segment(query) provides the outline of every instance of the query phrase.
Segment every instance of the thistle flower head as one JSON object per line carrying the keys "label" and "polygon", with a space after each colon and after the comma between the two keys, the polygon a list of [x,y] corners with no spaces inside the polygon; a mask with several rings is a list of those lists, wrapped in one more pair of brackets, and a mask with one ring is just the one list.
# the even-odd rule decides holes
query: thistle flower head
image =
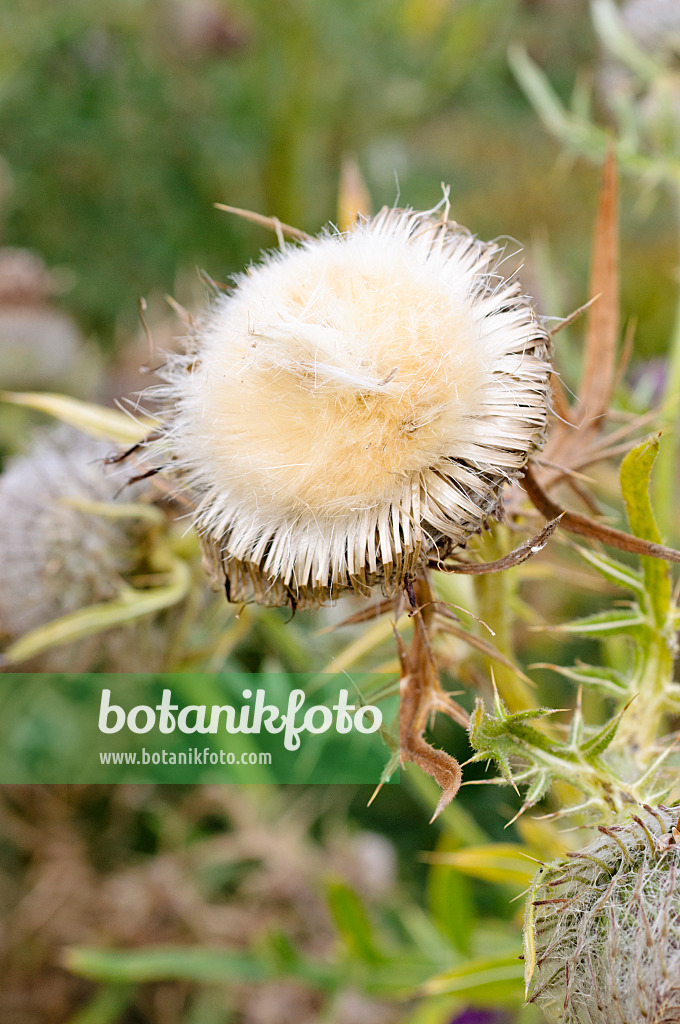
{"label": "thistle flower head", "polygon": [[599,837],[583,850],[540,870],[527,904],[525,956],[530,1000],[539,1003],[550,1020],[567,1024],[610,1024],[615,1021],[637,1024],[676,1024],[680,1021],[680,835],[678,828],[680,806],[651,808],[644,806],[625,823],[601,828]]}
{"label": "thistle flower head", "polygon": [[[121,478],[105,474],[103,460],[111,449],[69,428],[60,427],[41,436],[29,452],[12,460],[0,478],[0,636],[12,641],[41,626],[84,607],[113,598],[119,591],[121,579],[140,565],[141,526],[135,520],[106,517],[87,510],[90,503],[111,503],[121,487]],[[76,651],[73,646],[45,653],[36,667],[44,671],[88,667],[93,645],[85,643]],[[96,636],[93,643],[102,651],[107,644]],[[129,501],[131,492],[127,489],[124,501]]]}
{"label": "thistle flower head", "polygon": [[349,588],[365,594],[376,583],[392,594],[429,552],[444,556],[479,530],[497,509],[503,485],[519,473],[531,452],[542,444],[546,428],[549,384],[548,337],[516,280],[499,276],[500,247],[478,241],[457,225],[432,213],[386,209],[345,233],[331,231],[269,255],[238,278],[235,289],[218,297],[194,332],[187,356],[172,358],[165,370],[166,431],[158,443],[170,457],[180,484],[191,491],[197,508],[195,517],[211,571],[233,600],[255,599],[266,604],[314,605]]}

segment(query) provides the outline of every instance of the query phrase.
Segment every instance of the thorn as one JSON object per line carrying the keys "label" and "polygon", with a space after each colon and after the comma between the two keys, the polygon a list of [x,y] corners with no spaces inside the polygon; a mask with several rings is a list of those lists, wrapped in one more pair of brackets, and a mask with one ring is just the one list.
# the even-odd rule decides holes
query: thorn
{"label": "thorn", "polygon": [[368,801],[366,807],[370,807],[373,802],[382,788],[384,784],[381,780]]}
{"label": "thorn", "polygon": [[575,310],[565,318],[550,331],[548,332],[551,338],[560,331],[568,326],[573,322],[581,315],[594,303],[600,298],[601,293],[599,293]]}
{"label": "thorn", "polygon": [[216,209],[233,214],[251,222],[270,229],[276,233],[281,232],[285,235],[300,241],[309,240],[311,236],[305,232],[301,230],[281,222],[277,218],[265,216],[248,210],[220,203],[214,203],[213,205]]}

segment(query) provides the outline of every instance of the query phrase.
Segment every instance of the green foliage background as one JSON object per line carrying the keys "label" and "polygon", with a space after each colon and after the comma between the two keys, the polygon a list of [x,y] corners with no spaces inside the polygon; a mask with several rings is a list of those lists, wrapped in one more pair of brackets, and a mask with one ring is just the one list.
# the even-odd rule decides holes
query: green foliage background
{"label": "green foliage background", "polygon": [[[562,316],[585,300],[599,170],[565,153],[543,130],[509,70],[506,53],[511,42],[524,44],[563,98],[595,76],[599,52],[583,0],[101,0],[0,0],[0,244],[32,249],[65,275],[59,306],[72,315],[103,363],[96,393],[105,395],[137,333],[137,300],[144,293],[155,310],[165,292],[195,306],[198,267],[222,282],[273,242],[264,231],[213,210],[216,201],[264,212],[312,232],[335,217],[342,158],[356,157],[376,206],[400,202],[425,210],[440,200],[442,181],[451,185],[452,216],[482,238],[508,235],[526,247],[525,284],[544,312]],[[411,769],[402,787],[390,787],[367,809],[370,790],[246,788],[233,802],[171,788],[135,792],[2,792],[0,800],[0,905],[7,924],[0,955],[7,977],[4,1012],[17,1012],[17,1024],[260,1024],[244,1007],[252,986],[294,984],[310,995],[308,1018],[344,1024],[342,992],[358,990],[371,1001],[351,1024],[448,1024],[474,1004],[485,1024],[540,1020],[533,1008],[523,1010],[517,896],[532,876],[522,855],[550,856],[550,833],[502,829],[519,802],[493,787],[466,788],[435,828],[425,823],[437,799],[430,781]],[[628,182],[622,192],[623,319],[638,318],[633,364],[665,351],[674,296],[675,243],[668,198]],[[256,609],[244,623],[226,614],[220,601],[204,615],[187,670],[196,666],[219,634],[220,669],[315,671],[350,648],[363,631],[352,627],[337,641],[317,633],[325,618]],[[554,586],[554,570],[537,568],[497,592],[517,620],[522,661],[575,662],[585,644],[566,632],[557,641],[532,631],[531,604],[552,622],[601,610],[603,587]],[[397,883],[376,897],[340,874],[330,853],[337,834],[379,833],[398,855]],[[296,901],[269,884],[262,855],[232,851],[253,830],[284,852],[303,836],[305,858],[328,866],[300,876]],[[87,898],[24,935],[19,922],[29,894],[59,886],[55,863]],[[253,917],[265,903],[280,915],[252,937],[211,932],[204,920],[234,903]],[[153,909],[137,931],[115,930],[97,893],[111,883]],[[154,902],[156,872],[168,869],[192,890],[189,909]],[[322,952],[305,947],[299,920],[316,903],[326,908]],[[463,731],[445,722],[433,740],[464,761],[471,753]],[[541,697],[553,707],[573,701],[572,686],[544,673]],[[4,447],[20,451],[33,421],[5,415],[10,426],[0,430]],[[629,651],[615,638],[602,656],[608,669],[627,670]],[[370,669],[391,656],[389,629],[367,648]],[[567,383],[578,361],[577,342],[564,336],[562,360]],[[603,715],[604,699],[597,693],[585,697],[590,718]],[[453,588],[444,598],[465,603],[472,591]],[[206,864],[218,835],[222,860]],[[470,766],[465,779],[481,779],[484,767]],[[597,660],[594,641],[586,641],[586,660]]]}
{"label": "green foliage background", "polygon": [[[3,242],[37,249],[49,263],[72,270],[75,282],[63,302],[106,348],[134,325],[138,295],[177,290],[179,274],[201,267],[218,281],[241,268],[271,238],[212,210],[215,200],[257,210],[312,231],[333,217],[341,156],[356,154],[377,205],[396,201],[398,179],[401,201],[425,209],[438,201],[440,180],[451,184],[454,216],[484,238],[507,233],[524,244],[549,242],[564,294],[546,295],[556,316],[581,297],[597,177],[590,166],[558,159],[558,146],[542,131],[508,69],[505,49],[512,41],[525,43],[564,96],[571,90],[577,67],[582,78],[594,70],[597,50],[585,2],[498,0],[246,0],[198,4],[177,0],[69,0],[55,5],[39,0],[2,0],[0,51],[0,154],[3,158],[4,201],[0,209]],[[627,203],[627,230],[635,235],[635,247],[626,247],[626,302],[640,319],[638,341],[645,351],[660,350],[673,283],[649,269],[673,258],[663,200],[650,220]]]}

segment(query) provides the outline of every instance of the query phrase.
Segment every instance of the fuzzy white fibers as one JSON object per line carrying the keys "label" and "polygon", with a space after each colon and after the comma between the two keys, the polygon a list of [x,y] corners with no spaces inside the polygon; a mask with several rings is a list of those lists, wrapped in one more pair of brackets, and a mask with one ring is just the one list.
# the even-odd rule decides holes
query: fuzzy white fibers
{"label": "fuzzy white fibers", "polygon": [[551,1021],[561,1024],[680,1024],[680,848],[677,828],[680,806],[651,808],[644,805],[628,823],[601,828],[599,838],[567,860],[549,865],[540,870],[527,904],[525,950],[529,961],[535,954],[535,966],[529,988],[529,999],[538,1003]]}
{"label": "fuzzy white fibers", "polygon": [[249,595],[268,603],[315,603],[345,587],[396,586],[425,550],[445,553],[480,528],[496,507],[502,483],[516,475],[545,434],[548,402],[547,336],[515,280],[505,280],[494,272],[502,251],[495,245],[479,242],[455,224],[428,214],[386,209],[346,233],[327,233],[299,245],[286,245],[238,278],[234,290],[217,298],[196,332],[188,355],[170,361],[163,395],[169,414],[163,446],[169,449],[177,472],[197,501],[196,521],[214,568],[235,600]]}
{"label": "fuzzy white fibers", "polygon": [[[77,507],[78,502],[113,503],[125,482],[124,476],[106,474],[103,462],[111,447],[64,426],[39,434],[30,452],[12,459],[0,477],[0,639],[9,643],[61,616],[118,596],[123,577],[139,569],[145,526],[133,518],[110,518]],[[40,671],[77,671],[104,665],[110,670],[130,670],[130,628],[94,637],[48,651],[32,661],[31,668]],[[139,496],[139,488],[126,488],[120,500],[128,502]]]}

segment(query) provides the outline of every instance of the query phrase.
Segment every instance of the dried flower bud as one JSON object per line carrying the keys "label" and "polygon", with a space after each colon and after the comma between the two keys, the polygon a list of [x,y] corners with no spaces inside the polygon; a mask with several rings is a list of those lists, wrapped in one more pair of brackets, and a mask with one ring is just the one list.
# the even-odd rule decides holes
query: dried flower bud
{"label": "dried flower bud", "polygon": [[642,809],[627,823],[600,829],[600,836],[585,849],[541,870],[528,900],[526,927],[526,953],[530,1000],[539,1003],[550,1020],[566,1024],[611,1024],[616,1021],[638,1024],[680,1024],[680,833],[677,828],[680,806]]}
{"label": "dried flower bud", "polygon": [[532,451],[543,444],[547,424],[549,385],[548,337],[516,280],[498,274],[503,249],[481,241],[434,212],[386,209],[343,234],[332,231],[269,255],[238,278],[234,291],[219,296],[195,331],[187,356],[170,358],[165,370],[166,431],[158,446],[196,502],[196,522],[212,574],[233,601],[254,599],[265,604],[315,605],[349,588],[365,595],[374,584],[393,594],[430,552],[442,557],[467,541],[497,511],[503,485],[519,473]]}

